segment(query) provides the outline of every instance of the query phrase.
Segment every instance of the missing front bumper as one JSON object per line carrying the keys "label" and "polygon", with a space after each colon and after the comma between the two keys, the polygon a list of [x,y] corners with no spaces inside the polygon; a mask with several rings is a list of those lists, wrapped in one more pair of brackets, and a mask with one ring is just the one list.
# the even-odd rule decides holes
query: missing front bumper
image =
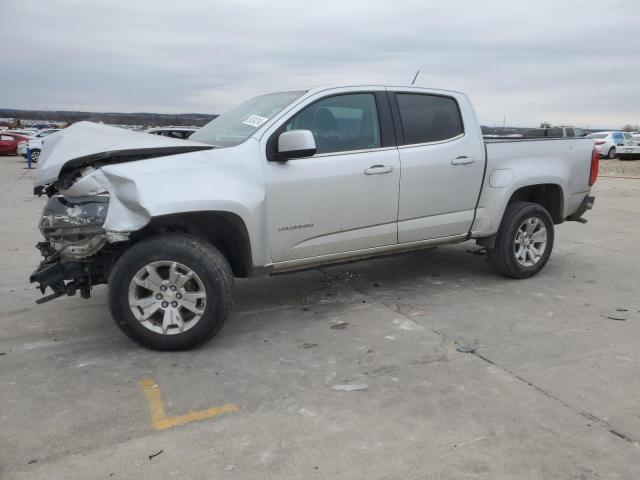
{"label": "missing front bumper", "polygon": [[90,271],[85,264],[75,263],[62,263],[59,259],[52,261],[43,261],[31,275],[29,279],[31,283],[37,283],[40,290],[44,295],[48,287],[54,292],[35,301],[36,303],[41,304],[64,295],[73,296],[79,290],[83,298],[90,298],[91,278]]}
{"label": "missing front bumper", "polygon": [[93,286],[107,283],[108,275],[113,264],[123,250],[124,244],[113,245],[103,248],[100,253],[87,258],[83,258],[76,261],[65,260],[47,242],[40,242],[37,246],[44,258],[37,268],[29,277],[30,283],[37,283],[40,291],[44,294],[50,288],[52,293],[39,299],[35,303],[44,303],[64,295],[73,296],[79,291],[82,298],[89,298]]}

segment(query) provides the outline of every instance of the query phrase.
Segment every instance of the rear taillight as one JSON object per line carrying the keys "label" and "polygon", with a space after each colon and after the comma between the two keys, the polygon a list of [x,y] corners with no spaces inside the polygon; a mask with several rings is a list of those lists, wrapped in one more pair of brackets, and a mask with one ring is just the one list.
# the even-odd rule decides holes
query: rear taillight
{"label": "rear taillight", "polygon": [[589,180],[589,186],[593,186],[596,181],[598,175],[599,165],[599,154],[598,150],[594,148],[592,152],[591,160],[591,164]]}
{"label": "rear taillight", "polygon": [[602,140],[597,140],[596,142],[595,140],[595,144],[596,146],[601,145],[602,145],[606,142]]}

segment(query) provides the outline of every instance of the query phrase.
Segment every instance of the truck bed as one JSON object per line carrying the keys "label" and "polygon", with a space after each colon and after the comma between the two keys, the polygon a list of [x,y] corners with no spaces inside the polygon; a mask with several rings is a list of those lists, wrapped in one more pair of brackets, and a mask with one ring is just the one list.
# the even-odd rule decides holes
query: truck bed
{"label": "truck bed", "polygon": [[511,195],[526,184],[547,184],[562,188],[562,219],[577,211],[585,197],[590,192],[589,179],[591,164],[591,156],[594,146],[593,139],[581,138],[529,139],[515,138],[484,139],[486,155],[486,169],[475,219],[472,229],[472,237],[492,236],[497,231],[502,214]]}

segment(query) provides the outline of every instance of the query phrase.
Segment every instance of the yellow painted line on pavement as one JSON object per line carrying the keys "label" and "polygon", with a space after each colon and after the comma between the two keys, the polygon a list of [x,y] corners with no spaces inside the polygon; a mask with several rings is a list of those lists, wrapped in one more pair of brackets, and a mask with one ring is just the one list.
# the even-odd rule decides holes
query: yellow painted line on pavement
{"label": "yellow painted line on pavement", "polygon": [[200,420],[214,418],[223,413],[234,413],[238,411],[238,407],[234,404],[230,403],[219,407],[212,407],[202,410],[196,411],[192,410],[185,414],[167,417],[160,388],[154,380],[150,379],[144,379],[139,382],[139,386],[148,403],[153,426],[157,430],[162,430]]}

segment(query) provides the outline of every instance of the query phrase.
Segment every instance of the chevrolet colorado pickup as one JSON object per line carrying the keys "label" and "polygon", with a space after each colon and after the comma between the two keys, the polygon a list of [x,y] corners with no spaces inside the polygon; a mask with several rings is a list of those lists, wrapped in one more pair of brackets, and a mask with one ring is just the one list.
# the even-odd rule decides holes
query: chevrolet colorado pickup
{"label": "chevrolet colorado pickup", "polygon": [[522,279],[538,273],[549,259],[554,241],[554,226],[566,220],[585,221],[582,216],[595,200],[589,193],[598,175],[598,154],[591,140],[580,138],[484,140],[471,103],[462,92],[411,87],[347,86],[268,94],[249,100],[211,122],[186,140],[158,137],[82,121],[46,138],[35,176],[35,193],[49,196],[38,226],[46,240],[37,245],[44,259],[29,280],[53,291],[38,303],[78,292],[88,298],[94,285],[108,283],[109,308],[116,323],[130,338],[151,349],[183,350],[202,344],[217,333],[231,310],[235,277],[247,277],[259,272],[278,273],[475,239],[487,249],[490,262],[501,274]]}

